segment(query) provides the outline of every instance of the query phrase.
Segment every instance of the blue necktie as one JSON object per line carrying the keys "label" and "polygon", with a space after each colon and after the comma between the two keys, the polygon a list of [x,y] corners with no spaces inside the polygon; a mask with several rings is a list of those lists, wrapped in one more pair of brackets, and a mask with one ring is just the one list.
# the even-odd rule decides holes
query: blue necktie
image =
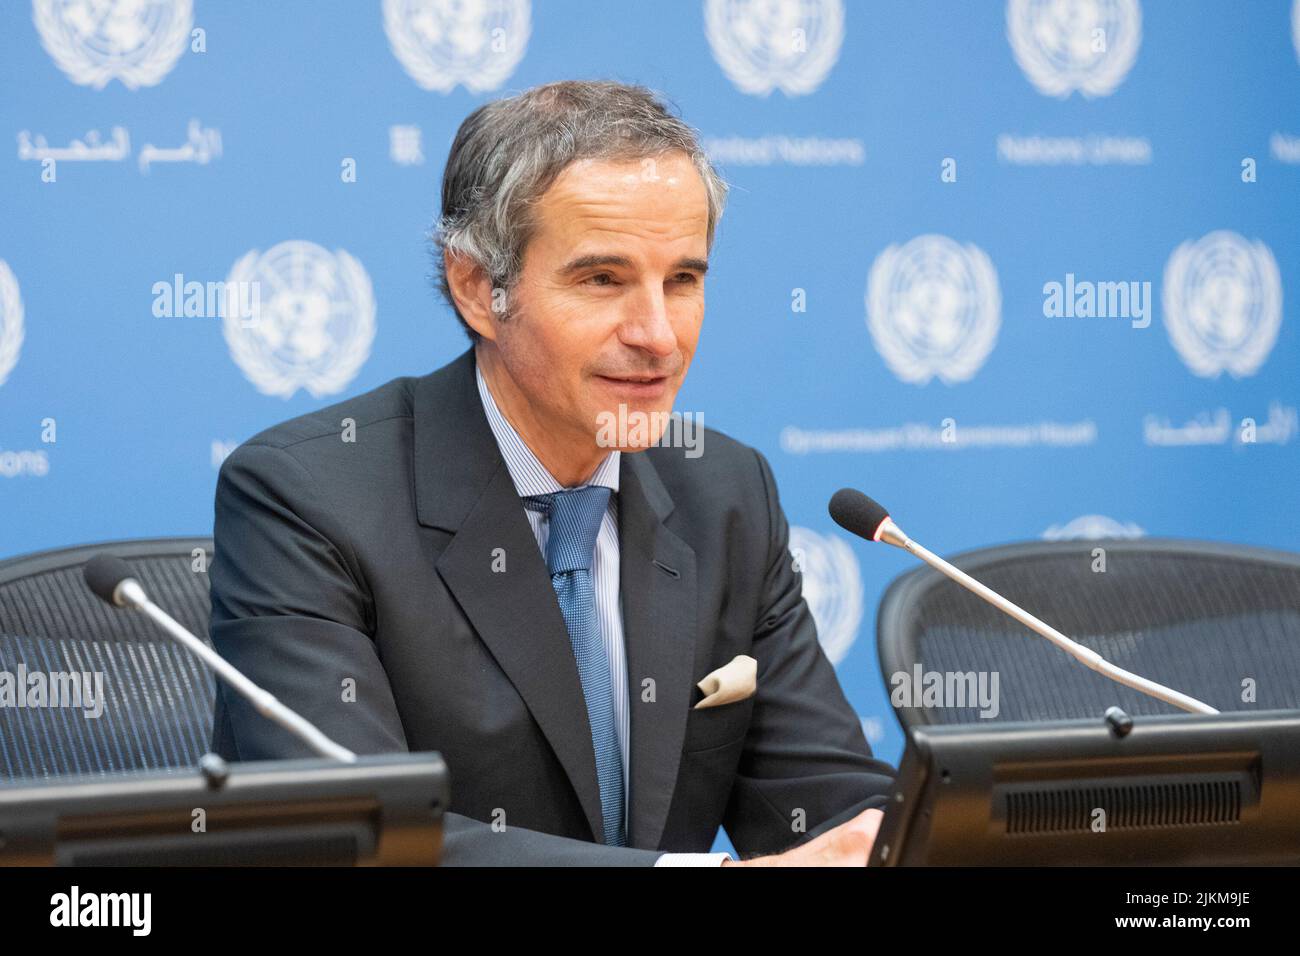
{"label": "blue necktie", "polygon": [[595,603],[595,591],[591,569],[595,542],[612,493],[608,487],[592,486],[533,497],[526,500],[549,515],[549,532],[546,551],[547,564],[576,659],[592,735],[603,819],[605,845],[625,846],[624,821],[624,786],[621,755],[616,730],[609,665],[602,641]]}

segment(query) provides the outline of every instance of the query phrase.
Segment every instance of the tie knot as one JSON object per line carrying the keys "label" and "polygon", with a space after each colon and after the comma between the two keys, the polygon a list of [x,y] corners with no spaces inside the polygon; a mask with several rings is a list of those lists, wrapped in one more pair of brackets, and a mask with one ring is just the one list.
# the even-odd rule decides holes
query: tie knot
{"label": "tie knot", "polygon": [[551,574],[590,569],[597,536],[611,496],[611,489],[603,486],[588,486],[583,488],[530,497],[526,500],[549,516],[549,532],[547,544],[547,564]]}

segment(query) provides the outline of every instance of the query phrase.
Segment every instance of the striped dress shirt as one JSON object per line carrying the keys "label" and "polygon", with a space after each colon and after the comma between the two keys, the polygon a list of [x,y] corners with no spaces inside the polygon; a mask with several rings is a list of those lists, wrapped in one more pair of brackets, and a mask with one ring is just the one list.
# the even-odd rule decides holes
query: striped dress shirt
{"label": "striped dress shirt", "polygon": [[[621,451],[610,451],[587,481],[576,487],[599,486],[611,488],[610,501],[597,535],[592,567],[596,609],[602,641],[609,667],[617,738],[619,743],[625,794],[624,820],[627,816],[630,712],[620,589],[620,559],[617,500]],[[483,376],[476,363],[476,381],[483,408],[520,499],[566,490],[542,464],[498,408]],[[661,856],[655,865],[717,865],[730,854],[671,853]],[[550,529],[545,513],[521,505],[544,557]]]}

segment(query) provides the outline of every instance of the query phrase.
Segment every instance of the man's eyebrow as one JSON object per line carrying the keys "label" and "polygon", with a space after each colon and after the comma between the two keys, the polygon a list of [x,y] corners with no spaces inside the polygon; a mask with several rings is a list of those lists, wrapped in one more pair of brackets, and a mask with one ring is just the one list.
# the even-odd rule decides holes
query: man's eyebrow
{"label": "man's eyebrow", "polygon": [[[565,275],[600,266],[608,266],[629,268],[633,265],[627,257],[609,254],[590,254],[572,260],[560,269],[560,273]],[[683,257],[673,264],[673,270],[695,271],[704,274],[708,272],[708,260],[692,257]]]}
{"label": "man's eyebrow", "polygon": [[704,274],[708,272],[708,263],[707,259],[703,259],[691,257],[684,257],[676,262],[674,268],[681,270],[694,271]]}
{"label": "man's eyebrow", "polygon": [[589,254],[574,259],[561,268],[561,274],[569,274],[600,266],[614,266],[626,268],[631,267],[631,261],[623,256],[607,254]]}

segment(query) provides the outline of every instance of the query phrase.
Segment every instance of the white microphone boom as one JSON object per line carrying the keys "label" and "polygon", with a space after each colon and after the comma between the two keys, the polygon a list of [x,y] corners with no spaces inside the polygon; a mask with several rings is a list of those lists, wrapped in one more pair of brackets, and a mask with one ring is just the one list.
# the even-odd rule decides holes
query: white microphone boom
{"label": "white microphone boom", "polygon": [[356,762],[356,755],[329,738],[314,725],[253,682],[204,642],[192,634],[152,601],[121,559],[110,555],[102,554],[90,559],[84,570],[85,578],[92,591],[115,607],[137,607],[189,651],[204,662],[224,681],[250,702],[259,714],[273,721],[305,743],[318,755],[348,763]]}
{"label": "white microphone boom", "polygon": [[879,505],[860,492],[845,488],[832,498],[831,515],[841,526],[858,535],[906,550],[954,581],[1048,640],[1087,667],[1118,683],[1192,713],[1216,715],[1219,711],[1192,697],[1114,665],[1089,648],[1084,647],[909,538]]}

